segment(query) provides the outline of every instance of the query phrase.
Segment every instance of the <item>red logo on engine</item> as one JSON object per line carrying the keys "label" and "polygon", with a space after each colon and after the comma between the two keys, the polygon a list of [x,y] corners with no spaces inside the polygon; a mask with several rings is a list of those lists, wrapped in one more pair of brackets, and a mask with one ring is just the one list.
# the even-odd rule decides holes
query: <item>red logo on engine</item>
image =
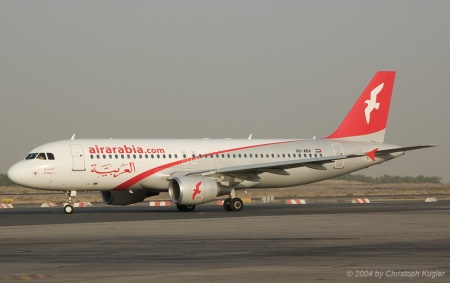
{"label": "red logo on engine", "polygon": [[201,181],[196,184],[196,188],[193,191],[192,200],[194,200],[196,195],[201,193],[200,187],[202,183],[202,181]]}

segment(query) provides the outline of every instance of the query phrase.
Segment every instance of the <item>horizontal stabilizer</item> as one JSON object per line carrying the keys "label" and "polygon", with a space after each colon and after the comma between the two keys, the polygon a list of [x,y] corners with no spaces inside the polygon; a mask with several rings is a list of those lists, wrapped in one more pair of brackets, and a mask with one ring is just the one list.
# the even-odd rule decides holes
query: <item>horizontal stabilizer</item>
{"label": "horizontal stabilizer", "polygon": [[415,150],[420,149],[432,147],[436,147],[438,145],[417,145],[419,146],[402,147],[391,149],[380,150],[376,151],[376,155],[381,155],[393,153],[400,152]]}

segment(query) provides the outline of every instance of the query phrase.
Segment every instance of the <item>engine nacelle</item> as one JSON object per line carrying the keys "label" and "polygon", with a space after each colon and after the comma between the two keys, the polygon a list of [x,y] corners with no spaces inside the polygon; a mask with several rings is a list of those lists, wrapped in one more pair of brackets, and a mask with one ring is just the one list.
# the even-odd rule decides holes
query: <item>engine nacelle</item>
{"label": "engine nacelle", "polygon": [[101,192],[103,200],[106,204],[113,205],[126,205],[141,202],[147,197],[154,196],[160,194],[157,192],[151,192],[144,190],[136,190],[130,191],[127,190],[123,191],[103,191]]}
{"label": "engine nacelle", "polygon": [[213,201],[216,197],[228,194],[231,192],[232,188],[222,186],[213,179],[204,177],[186,176],[177,176],[170,180],[169,185],[169,194],[171,199],[175,204],[186,205],[195,205]]}

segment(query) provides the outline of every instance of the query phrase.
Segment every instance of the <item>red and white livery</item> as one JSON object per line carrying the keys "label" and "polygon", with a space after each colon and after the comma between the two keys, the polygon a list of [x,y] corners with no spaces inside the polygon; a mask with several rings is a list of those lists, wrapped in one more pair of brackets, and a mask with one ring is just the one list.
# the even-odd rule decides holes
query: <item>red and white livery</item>
{"label": "red and white livery", "polygon": [[66,192],[69,202],[64,208],[65,213],[73,213],[72,198],[76,196],[76,191],[100,191],[105,203],[112,205],[125,205],[141,202],[146,198],[157,195],[161,192],[169,192],[171,200],[180,211],[193,211],[196,205],[214,201],[218,197],[228,195],[223,204],[224,209],[228,211],[240,211],[243,207],[243,201],[235,196],[235,191],[242,189],[283,187],[301,185],[336,177],[381,163],[403,155],[406,151],[429,147],[433,145],[424,145],[404,147],[384,143],[384,139],[395,75],[393,71],[380,71],[374,76],[342,123],[333,134],[320,140],[290,139],[265,140],[247,139],[202,139],[198,140],[176,139],[73,139],[53,142],[42,145],[32,150],[25,159],[18,162],[9,169],[8,175],[11,180],[20,185],[31,188]]}

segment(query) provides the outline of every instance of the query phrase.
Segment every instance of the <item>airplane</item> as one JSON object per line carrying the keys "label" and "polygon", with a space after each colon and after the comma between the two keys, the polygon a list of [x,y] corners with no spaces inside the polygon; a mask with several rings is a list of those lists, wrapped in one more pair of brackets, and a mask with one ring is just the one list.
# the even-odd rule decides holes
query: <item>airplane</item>
{"label": "airplane", "polygon": [[223,203],[223,208],[227,211],[239,211],[243,209],[243,201],[236,197],[236,190],[256,188],[276,188],[301,185],[333,178],[388,161],[403,155],[407,151],[430,147],[435,145],[421,145],[405,147],[384,143],[386,127],[396,71],[379,71],[374,76],[336,131],[327,137],[320,139],[252,139],[250,135],[249,139],[75,139],[75,134],[71,139],[47,143],[34,149],[22,160],[13,165],[8,171],[8,176],[15,184],[34,189],[66,192],[69,201],[64,206],[64,213],[71,214],[74,210],[73,199],[78,191],[99,191],[105,203],[111,205],[126,205],[142,202],[145,198],[155,196],[162,192],[168,192],[171,200],[179,211],[193,211],[197,205],[213,201],[218,197],[228,196]]}

